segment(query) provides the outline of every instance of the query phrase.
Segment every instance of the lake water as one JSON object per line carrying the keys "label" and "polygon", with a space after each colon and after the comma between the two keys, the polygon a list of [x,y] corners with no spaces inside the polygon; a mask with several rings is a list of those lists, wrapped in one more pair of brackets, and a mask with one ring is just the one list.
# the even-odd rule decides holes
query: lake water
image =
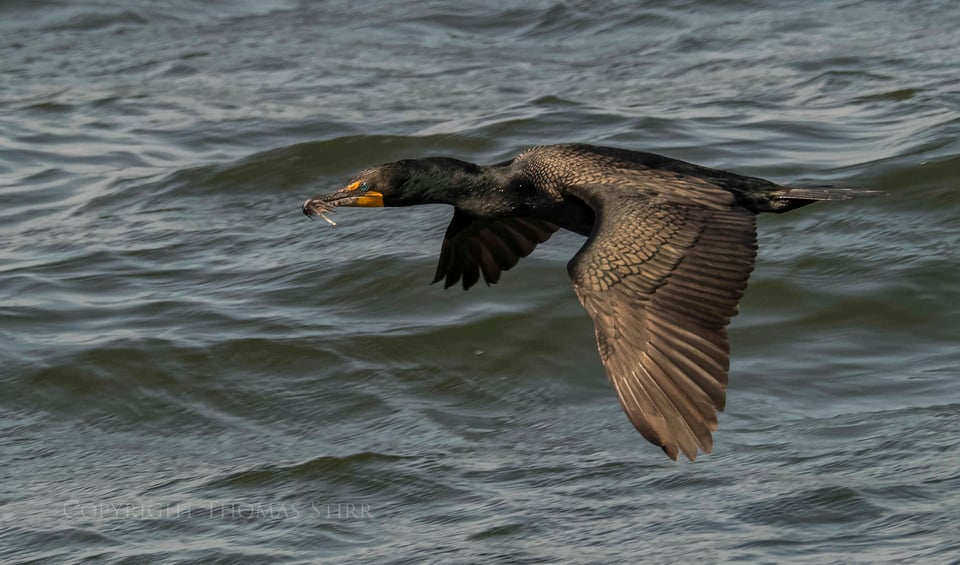
{"label": "lake water", "polygon": [[[718,0],[467,2],[342,1],[0,0],[0,554],[5,562],[241,563],[358,562],[879,562],[957,563],[960,555],[960,19],[955,0],[799,1]],[[886,197],[818,204],[781,216],[760,217],[760,256],[738,316],[729,328],[732,354],[728,400],[711,455],[675,464],[633,430],[603,374],[590,321],[575,297],[564,267],[583,239],[560,233],[491,287],[445,290],[430,284],[449,207],[339,211],[337,228],[303,218],[301,201],[338,187],[361,168],[400,158],[443,154],[486,164],[504,160],[532,144],[586,142],[644,150],[779,181],[824,183],[879,189]]]}

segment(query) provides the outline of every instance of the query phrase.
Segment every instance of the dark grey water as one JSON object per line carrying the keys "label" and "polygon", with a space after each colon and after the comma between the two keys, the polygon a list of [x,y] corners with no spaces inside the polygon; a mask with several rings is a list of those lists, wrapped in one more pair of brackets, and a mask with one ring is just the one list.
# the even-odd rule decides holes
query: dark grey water
{"label": "dark grey water", "polygon": [[[460,3],[126,0],[88,2],[0,0],[0,554],[5,562],[398,562],[879,561],[958,562],[960,547],[960,3],[944,1],[711,1]],[[529,145],[573,141],[601,143],[651,151],[781,181],[825,182],[883,189],[887,197],[814,206],[784,216],[761,218],[759,263],[731,332],[733,355],[727,412],[721,415],[714,455],[674,464],[632,430],[605,379],[588,319],[574,297],[564,266],[581,239],[557,236],[492,287],[464,292],[428,286],[450,210],[438,208],[341,211],[336,228],[304,219],[298,207],[305,197],[336,187],[358,169],[397,158],[442,154],[480,162],[503,160]]]}

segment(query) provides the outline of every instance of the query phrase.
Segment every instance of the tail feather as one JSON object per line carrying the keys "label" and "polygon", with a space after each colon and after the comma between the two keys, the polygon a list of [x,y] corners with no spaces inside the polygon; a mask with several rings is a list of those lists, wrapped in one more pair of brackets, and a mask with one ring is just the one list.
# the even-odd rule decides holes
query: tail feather
{"label": "tail feather", "polygon": [[854,198],[876,196],[885,194],[884,192],[875,190],[848,188],[838,188],[822,186],[806,186],[802,187],[782,186],[775,192],[762,199],[751,201],[748,208],[757,212],[768,212],[781,213],[789,211],[820,201],[830,201],[849,200]]}
{"label": "tail feather", "polygon": [[875,190],[846,188],[835,188],[831,186],[812,186],[808,187],[788,187],[788,192],[777,198],[792,200],[847,200],[860,197],[866,197],[883,195],[884,192]]}

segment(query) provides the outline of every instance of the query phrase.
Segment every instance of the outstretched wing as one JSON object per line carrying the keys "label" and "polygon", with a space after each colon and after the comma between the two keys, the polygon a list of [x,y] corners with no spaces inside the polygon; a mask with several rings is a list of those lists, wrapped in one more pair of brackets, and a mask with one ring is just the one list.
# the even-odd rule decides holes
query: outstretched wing
{"label": "outstretched wing", "polygon": [[588,200],[598,216],[592,235],[567,266],[579,299],[595,323],[599,351],[608,376],[629,419],[641,434],[676,460],[680,451],[694,461],[698,448],[706,453],[712,450],[712,433],[717,427],[716,411],[724,408],[730,354],[725,327],[735,313],[753,267],[757,248],[754,215],[736,204],[707,206],[664,200],[656,196],[626,195],[609,190]]}
{"label": "outstretched wing", "polygon": [[550,238],[559,228],[555,225],[537,218],[509,217],[494,219],[485,219],[472,216],[456,208],[453,217],[445,233],[434,283],[444,279],[444,288],[448,288],[462,279],[462,285],[465,291],[478,282],[481,274],[488,285],[498,282],[502,271],[509,270],[522,258],[530,254],[536,246]]}

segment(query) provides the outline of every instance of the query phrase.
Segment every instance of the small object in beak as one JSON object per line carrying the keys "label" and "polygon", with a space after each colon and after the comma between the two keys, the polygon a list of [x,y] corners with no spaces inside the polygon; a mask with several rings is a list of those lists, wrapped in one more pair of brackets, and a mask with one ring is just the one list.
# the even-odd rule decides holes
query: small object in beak
{"label": "small object in beak", "polygon": [[311,218],[318,216],[320,217],[332,226],[336,226],[336,223],[329,218],[325,213],[332,213],[334,207],[326,203],[313,199],[305,201],[302,207],[304,214]]}
{"label": "small object in beak", "polygon": [[324,220],[332,226],[336,226],[336,223],[333,221],[322,212],[318,212],[318,215]]}

